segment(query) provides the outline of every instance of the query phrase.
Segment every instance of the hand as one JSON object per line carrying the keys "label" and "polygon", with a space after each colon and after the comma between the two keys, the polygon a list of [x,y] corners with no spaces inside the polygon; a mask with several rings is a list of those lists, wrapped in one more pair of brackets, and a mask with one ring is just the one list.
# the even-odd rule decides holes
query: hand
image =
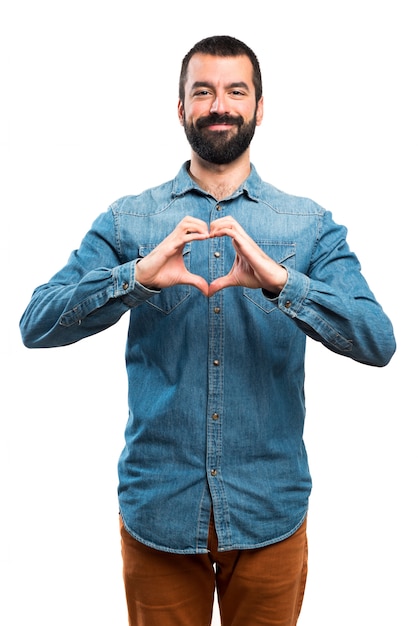
{"label": "hand", "polygon": [[205,222],[197,218],[186,216],[167,237],[136,265],[135,277],[137,281],[148,288],[157,290],[179,284],[189,284],[196,287],[205,295],[209,296],[209,287],[207,281],[202,277],[188,271],[184,265],[183,250],[186,243],[195,240],[204,240],[209,238],[208,226]]}
{"label": "hand", "polygon": [[[242,286],[252,288],[262,288],[272,293],[279,293],[286,283],[287,277],[287,271],[262,251],[260,247],[254,242],[234,218],[230,217],[221,218],[212,222],[209,233],[206,224],[203,220],[186,216],[167,237],[136,265],[135,279],[148,288],[157,290],[179,284],[189,284],[196,287],[206,296],[211,296],[223,288],[234,286]],[[184,265],[183,250],[186,243],[195,240],[204,240],[210,237],[222,237],[229,236],[236,252],[236,256],[232,267],[228,274],[215,280],[209,285],[204,278],[188,271]]]}
{"label": "hand", "polygon": [[240,286],[252,288],[262,288],[272,293],[278,294],[284,286],[287,280],[287,270],[278,264],[265,253],[243,229],[233,217],[224,217],[212,222],[210,230],[210,237],[220,237],[227,236],[231,237],[233,246],[236,252],[236,256],[232,267],[228,274],[214,280],[209,286],[209,297],[224,288],[232,286]]}

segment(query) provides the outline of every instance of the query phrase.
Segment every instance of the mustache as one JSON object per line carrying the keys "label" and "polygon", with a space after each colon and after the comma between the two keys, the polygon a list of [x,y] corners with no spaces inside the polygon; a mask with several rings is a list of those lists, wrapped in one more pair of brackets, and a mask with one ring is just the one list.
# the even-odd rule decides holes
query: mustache
{"label": "mustache", "polygon": [[244,122],[243,117],[239,115],[237,116],[231,116],[227,114],[219,115],[215,113],[208,116],[202,117],[198,119],[195,123],[196,128],[200,129],[216,124],[221,124],[236,125],[241,126]]}

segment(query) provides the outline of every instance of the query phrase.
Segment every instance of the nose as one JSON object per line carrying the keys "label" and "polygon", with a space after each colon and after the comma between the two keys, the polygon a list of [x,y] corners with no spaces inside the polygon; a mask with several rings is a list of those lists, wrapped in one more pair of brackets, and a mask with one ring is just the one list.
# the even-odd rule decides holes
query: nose
{"label": "nose", "polygon": [[224,114],[229,112],[225,98],[221,95],[217,94],[214,99],[211,105],[210,109],[210,113],[216,113],[220,115]]}

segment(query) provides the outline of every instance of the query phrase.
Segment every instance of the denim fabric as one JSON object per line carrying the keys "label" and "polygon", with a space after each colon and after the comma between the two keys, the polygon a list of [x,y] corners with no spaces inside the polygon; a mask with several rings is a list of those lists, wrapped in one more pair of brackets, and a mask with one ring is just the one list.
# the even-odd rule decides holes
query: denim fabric
{"label": "denim fabric", "polygon": [[[235,194],[219,202],[196,186],[184,165],[174,180],[136,196],[123,197],[98,217],[67,265],[46,284],[36,289],[21,321],[22,338],[27,347],[49,347],[69,344],[110,327],[127,311],[131,312],[126,357],[129,391],[129,415],[126,431],[126,443],[119,460],[119,504],[125,527],[136,539],[155,548],[180,553],[205,553],[210,515],[212,506],[220,550],[256,548],[287,538],[302,524],[307,511],[311,480],[303,438],[305,412],[304,393],[304,359],[306,334],[331,350],[365,364],[385,366],[396,348],[391,324],[362,276],[358,260],[346,243],[346,229],[334,223],[330,213],[309,200],[288,195],[261,180],[255,169]],[[134,281],[135,264],[167,236],[186,214],[210,222],[224,215],[232,215],[267,254],[288,269],[288,282],[278,297],[254,289],[228,288],[207,299],[199,290],[187,285],[152,291]],[[184,250],[185,265],[194,273],[201,274],[209,282],[229,271],[235,256],[230,237],[191,242]]]}

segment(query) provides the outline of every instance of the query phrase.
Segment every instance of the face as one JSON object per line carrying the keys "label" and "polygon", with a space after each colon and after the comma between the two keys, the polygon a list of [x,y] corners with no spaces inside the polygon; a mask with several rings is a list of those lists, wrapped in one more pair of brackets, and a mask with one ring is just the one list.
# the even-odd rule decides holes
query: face
{"label": "face", "polygon": [[178,109],[179,118],[192,149],[201,159],[216,164],[232,163],[248,149],[257,125],[261,123],[263,111],[262,99],[256,105],[255,90],[252,79],[253,67],[247,56],[229,57],[220,57],[198,53],[194,55],[189,62],[184,102],[179,102]]}

